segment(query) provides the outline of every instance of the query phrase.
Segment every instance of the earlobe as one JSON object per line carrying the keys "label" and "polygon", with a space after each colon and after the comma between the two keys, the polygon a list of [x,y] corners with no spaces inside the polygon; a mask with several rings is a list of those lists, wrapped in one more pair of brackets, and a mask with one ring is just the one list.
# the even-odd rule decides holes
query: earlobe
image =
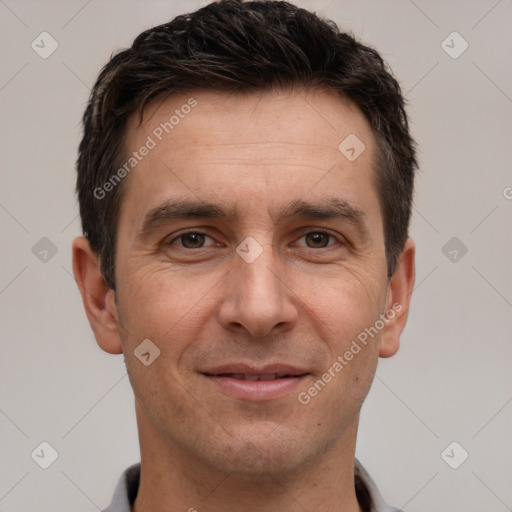
{"label": "earlobe", "polygon": [[414,286],[415,278],[415,245],[413,240],[409,238],[404,245],[404,247],[399,257],[395,271],[389,282],[386,311],[386,316],[387,320],[386,325],[382,332],[379,352],[379,356],[383,358],[391,357],[398,351],[400,344],[400,336],[405,327],[409,310],[411,297]]}
{"label": "earlobe", "polygon": [[88,241],[85,237],[81,236],[74,239],[72,247],[73,257],[73,272],[82,297],[84,308],[98,345],[105,351],[112,354],[122,354],[122,348],[118,326],[117,311],[114,298],[114,291],[109,288],[101,272],[99,256],[92,250]]}

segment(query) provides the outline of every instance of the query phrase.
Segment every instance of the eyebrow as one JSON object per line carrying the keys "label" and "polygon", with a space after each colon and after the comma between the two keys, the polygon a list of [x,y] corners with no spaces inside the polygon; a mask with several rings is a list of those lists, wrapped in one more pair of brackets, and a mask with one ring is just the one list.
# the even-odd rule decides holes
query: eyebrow
{"label": "eyebrow", "polygon": [[[142,227],[139,233],[139,237],[145,237],[160,228],[177,221],[195,219],[213,219],[232,223],[239,221],[241,217],[234,206],[205,201],[182,199],[169,200],[150,210],[145,216]],[[360,209],[339,198],[331,197],[312,203],[301,200],[293,200],[271,217],[276,225],[288,219],[343,219],[353,225],[365,238],[369,236],[369,232],[366,222],[366,214]]]}

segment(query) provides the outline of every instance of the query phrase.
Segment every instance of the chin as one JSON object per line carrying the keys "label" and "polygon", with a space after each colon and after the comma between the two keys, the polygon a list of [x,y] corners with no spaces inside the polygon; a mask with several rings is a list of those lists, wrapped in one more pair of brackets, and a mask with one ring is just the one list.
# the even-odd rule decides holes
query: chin
{"label": "chin", "polygon": [[229,473],[235,473],[240,476],[254,479],[269,480],[279,475],[284,476],[291,475],[304,468],[310,460],[315,459],[323,450],[316,439],[314,444],[311,439],[297,438],[297,432],[290,432],[285,427],[280,430],[278,425],[273,425],[273,431],[268,429],[260,429],[249,433],[247,428],[225,439],[225,443],[216,444],[214,447],[211,442],[208,457],[208,465],[218,471]]}
{"label": "chin", "polygon": [[[255,443],[248,441],[244,444],[239,442],[228,458],[224,458],[223,464],[225,472],[234,473],[239,476],[264,480],[272,479],[273,475],[293,473],[301,464],[297,455],[296,450],[288,450],[283,447],[276,448],[272,443]],[[221,461],[217,456],[212,462],[215,469],[220,470]]]}

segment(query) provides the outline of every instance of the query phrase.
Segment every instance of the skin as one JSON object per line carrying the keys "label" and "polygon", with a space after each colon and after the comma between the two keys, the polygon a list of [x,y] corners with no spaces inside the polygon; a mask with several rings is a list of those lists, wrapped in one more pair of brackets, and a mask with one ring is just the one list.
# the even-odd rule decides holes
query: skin
{"label": "skin", "polygon": [[[167,510],[292,512],[301,510],[361,511],[355,496],[353,471],[359,411],[372,383],[379,357],[395,355],[407,318],[414,281],[414,241],[407,239],[392,278],[387,280],[382,216],[374,180],[375,140],[369,123],[354,105],[327,92],[291,91],[240,95],[199,91],[149,105],[142,126],[132,117],[126,130],[126,148],[131,152],[143,145],[149,134],[193,95],[198,104],[129,174],[121,206],[116,257],[116,292],[109,290],[101,274],[98,257],[82,236],[73,242],[73,267],[88,318],[100,347],[108,353],[123,353],[134,392],[141,451],[141,481],[134,511]],[[246,360],[257,365],[280,362],[307,368],[308,374],[294,391],[272,400],[242,400],[226,394],[201,374],[207,367]],[[237,209],[239,220],[187,219],[165,223],[144,236],[140,235],[145,215],[162,202],[174,198],[221,202]],[[294,199],[316,202],[332,197],[341,198],[363,214],[363,228],[344,219],[287,218],[275,223],[277,211]],[[363,331],[396,303],[402,308],[306,406],[296,396],[310,388]],[[351,162],[337,148],[349,134],[355,134],[365,145],[364,153]],[[160,350],[160,356],[146,367],[133,354],[143,339],[150,339]],[[264,251],[249,264],[235,250],[248,237],[254,238]],[[188,229],[208,236],[196,238],[180,237]],[[319,231],[333,236],[313,235]]]}

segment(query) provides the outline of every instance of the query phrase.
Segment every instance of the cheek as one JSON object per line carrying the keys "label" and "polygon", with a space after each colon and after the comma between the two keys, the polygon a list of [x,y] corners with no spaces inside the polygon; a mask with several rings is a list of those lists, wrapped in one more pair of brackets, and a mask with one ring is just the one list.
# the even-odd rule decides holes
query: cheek
{"label": "cheek", "polygon": [[[326,289],[325,293],[317,295],[317,302],[322,304],[322,309],[317,306],[318,330],[322,329],[327,354],[325,372],[321,378],[329,389],[324,396],[336,406],[351,403],[356,408],[369,391],[377,365],[380,334],[380,330],[374,328],[385,305],[385,287],[377,287],[368,275],[358,274],[356,278],[354,273],[349,273],[345,278],[336,280]],[[373,282],[373,287],[367,284]]]}
{"label": "cheek", "polygon": [[377,366],[378,358],[379,333],[372,338],[368,336],[365,340],[359,335],[367,333],[358,327],[351,330],[346,337],[335,340],[331,345],[331,356],[323,374],[319,377],[325,384],[326,389],[325,399],[333,404],[335,411],[339,407],[357,408],[361,405],[371,386]]}
{"label": "cheek", "polygon": [[308,302],[315,305],[314,309],[318,312],[318,316],[332,326],[331,331],[338,343],[343,343],[357,336],[360,331],[373,324],[377,319],[385,306],[386,288],[386,282],[375,273],[352,266],[351,268],[344,268],[339,274],[339,276],[322,285],[321,289],[305,291],[309,296]]}
{"label": "cheek", "polygon": [[[315,425],[312,430],[320,435],[323,429],[328,429],[334,434],[338,434],[344,430],[358,413],[370,389],[377,364],[378,357],[376,352],[371,346],[362,349],[358,354],[354,354],[351,360],[344,363],[342,367],[334,365],[338,360],[333,360],[325,370],[325,373],[310,383],[310,387],[304,389],[299,397],[300,404],[302,414],[314,419]],[[339,355],[343,357],[344,351]]]}
{"label": "cheek", "polygon": [[166,358],[177,358],[195,336],[210,313],[212,297],[215,292],[215,284],[220,278],[204,274],[199,280],[171,269],[148,269],[141,268],[127,271],[124,275],[129,276],[123,283],[123,287],[119,291],[119,320],[122,326],[121,334],[125,347],[129,350],[146,338],[152,340],[161,350]]}

